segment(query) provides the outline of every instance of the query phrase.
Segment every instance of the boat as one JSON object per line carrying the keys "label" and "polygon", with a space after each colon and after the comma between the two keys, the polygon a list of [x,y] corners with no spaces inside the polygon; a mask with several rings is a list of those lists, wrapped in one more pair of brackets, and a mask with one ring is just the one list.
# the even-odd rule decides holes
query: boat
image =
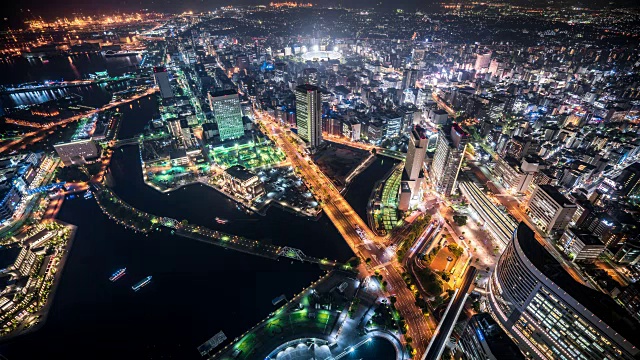
{"label": "boat", "polygon": [[116,281],[126,274],[126,268],[122,268],[112,274],[112,276],[108,279],[113,282],[115,282]]}
{"label": "boat", "polygon": [[86,199],[91,199],[93,196],[92,192],[89,190],[87,190],[83,196]]}
{"label": "boat", "polygon": [[151,282],[152,276],[148,276],[142,280],[134,285],[132,286],[132,290],[137,291],[141,289],[143,287],[147,285]]}
{"label": "boat", "polygon": [[222,224],[226,224],[230,221],[229,220],[217,217],[216,216],[215,220],[217,223]]}

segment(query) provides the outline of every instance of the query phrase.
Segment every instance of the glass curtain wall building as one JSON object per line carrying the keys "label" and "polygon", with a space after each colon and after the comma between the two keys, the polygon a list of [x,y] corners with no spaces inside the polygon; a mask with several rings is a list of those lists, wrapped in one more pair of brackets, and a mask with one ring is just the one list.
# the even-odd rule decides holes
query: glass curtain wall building
{"label": "glass curtain wall building", "polygon": [[513,235],[511,241],[499,259],[489,285],[489,302],[494,318],[514,340],[525,354],[536,359],[635,359],[640,353],[636,345],[640,328],[639,324],[631,319],[625,311],[609,296],[579,283],[561,265],[535,238],[534,233],[526,224],[520,223]]}
{"label": "glass curtain wall building", "polygon": [[211,107],[215,120],[218,125],[219,132],[221,141],[240,138],[244,136],[244,127],[242,117],[242,109],[241,109],[239,97],[236,91],[230,90],[218,92],[208,94]]}

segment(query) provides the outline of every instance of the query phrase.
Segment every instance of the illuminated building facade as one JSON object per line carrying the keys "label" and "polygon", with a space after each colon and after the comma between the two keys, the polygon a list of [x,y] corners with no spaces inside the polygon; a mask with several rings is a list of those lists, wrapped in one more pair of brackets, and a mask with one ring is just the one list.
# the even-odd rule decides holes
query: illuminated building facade
{"label": "illuminated building facade", "polygon": [[305,68],[303,71],[303,79],[304,83],[309,85],[318,86],[318,70],[314,68]]}
{"label": "illuminated building facade", "polygon": [[601,240],[591,232],[573,228],[568,228],[561,237],[559,243],[563,250],[569,257],[573,261],[596,260],[605,249],[605,246]]}
{"label": "illuminated building facade", "polygon": [[440,130],[438,137],[434,156],[429,175],[437,191],[446,196],[451,196],[457,187],[457,181],[463,158],[464,152],[470,136],[455,123],[451,127],[449,135],[445,130]]}
{"label": "illuminated building facade", "polygon": [[241,166],[235,165],[225,170],[223,177],[226,183],[233,191],[236,196],[242,197],[250,200],[265,194],[265,189],[263,184],[260,180],[257,175]]}
{"label": "illuminated building facade", "polygon": [[423,165],[424,163],[428,141],[425,131],[420,126],[416,126],[412,131],[409,141],[407,154],[404,171],[402,176],[400,192],[400,198],[399,209],[405,211],[409,209],[410,203],[410,199],[417,199],[420,192],[420,187],[424,179]]}
{"label": "illuminated building facade", "polygon": [[476,60],[474,66],[474,70],[477,72],[486,72],[490,66],[492,53],[489,50],[488,52],[480,53],[476,54]]}
{"label": "illuminated building facade", "polygon": [[84,164],[88,161],[98,158],[100,154],[98,147],[93,140],[89,139],[73,141],[67,143],[55,144],[54,148],[61,159],[65,166],[76,164]]}
{"label": "illuminated building facade", "polygon": [[535,238],[534,233],[525,223],[520,223],[513,236],[511,241],[501,256],[489,282],[489,303],[493,316],[501,327],[515,339],[522,352],[532,359],[634,359],[640,352],[632,342],[637,342],[640,325],[636,322],[621,320],[630,317],[612,298],[605,294],[585,286],[573,279],[547,250]]}
{"label": "illuminated building facade", "polygon": [[322,141],[321,101],[318,87],[312,85],[306,84],[298,86],[295,90],[296,106],[296,122],[298,130],[298,134],[308,145],[312,149],[318,148]]}
{"label": "illuminated building facade", "polygon": [[209,101],[212,109],[215,120],[218,125],[220,140],[223,141],[241,138],[244,136],[244,127],[242,117],[242,111],[240,104],[238,93],[232,89],[208,94]]}
{"label": "illuminated building facade", "polygon": [[541,185],[536,186],[527,204],[527,212],[538,226],[544,231],[549,234],[557,230],[562,230],[568,226],[577,208],[575,204],[571,202],[563,195],[558,191],[556,187],[549,185]]}
{"label": "illuminated building facade", "polygon": [[505,188],[514,192],[521,193],[526,192],[533,179],[534,176],[538,169],[538,164],[525,161],[522,162],[510,156],[497,157],[494,169],[494,173],[501,181]]}

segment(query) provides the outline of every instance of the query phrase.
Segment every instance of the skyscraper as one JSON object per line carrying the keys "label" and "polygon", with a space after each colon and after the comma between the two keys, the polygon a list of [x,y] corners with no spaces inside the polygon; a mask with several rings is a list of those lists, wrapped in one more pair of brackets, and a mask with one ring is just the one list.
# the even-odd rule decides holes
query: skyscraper
{"label": "skyscraper", "polygon": [[322,141],[321,101],[318,87],[308,84],[298,86],[295,90],[296,104],[296,121],[298,129],[298,134],[312,149],[318,147]]}
{"label": "skyscraper", "polygon": [[416,69],[408,68],[410,69],[405,69],[403,73],[402,86],[402,90],[404,90],[410,88],[414,88],[417,80],[418,80],[418,70]]}
{"label": "skyscraper", "polygon": [[417,180],[420,174],[425,157],[427,144],[428,140],[423,129],[419,126],[416,126],[412,131],[410,137],[405,165],[405,170],[408,176],[409,180]]}
{"label": "skyscraper", "polygon": [[164,98],[171,98],[174,96],[169,80],[168,73],[165,67],[160,66],[153,68],[155,83],[159,86],[161,95]]}
{"label": "skyscraper", "polygon": [[407,188],[410,191],[410,199],[416,199],[419,195],[421,184],[424,178],[424,174],[422,170],[426,154],[426,149],[429,142],[424,130],[419,126],[415,126],[412,130],[409,142],[405,166],[401,182],[399,210],[404,211],[408,210],[411,202],[406,199],[408,194]]}
{"label": "skyscraper", "polygon": [[218,125],[219,132],[221,141],[240,138],[244,135],[244,128],[242,118],[242,111],[240,105],[239,97],[236,91],[232,90],[227,90],[208,94],[209,101],[214,115],[215,120]]}
{"label": "skyscraper", "polygon": [[435,187],[438,192],[447,196],[451,195],[455,190],[464,152],[470,136],[455,122],[451,127],[449,135],[444,129],[439,131],[434,158],[430,170],[429,175]]}
{"label": "skyscraper", "polygon": [[491,56],[492,54],[489,50],[488,52],[480,53],[476,54],[476,61],[474,65],[474,68],[476,72],[487,71],[491,62]]}

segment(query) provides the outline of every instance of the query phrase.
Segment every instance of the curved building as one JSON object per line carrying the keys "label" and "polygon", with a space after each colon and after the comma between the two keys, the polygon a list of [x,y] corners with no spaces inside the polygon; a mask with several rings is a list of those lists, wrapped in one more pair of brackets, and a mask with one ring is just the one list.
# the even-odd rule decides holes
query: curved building
{"label": "curved building", "polygon": [[607,295],[578,283],[563,269],[560,263],[535,239],[534,233],[525,223],[520,223],[514,232],[511,240],[498,262],[489,285],[489,300],[494,318],[513,339],[527,356],[538,359],[632,359],[638,356],[640,351],[632,342],[638,342],[640,326],[611,298]]}

